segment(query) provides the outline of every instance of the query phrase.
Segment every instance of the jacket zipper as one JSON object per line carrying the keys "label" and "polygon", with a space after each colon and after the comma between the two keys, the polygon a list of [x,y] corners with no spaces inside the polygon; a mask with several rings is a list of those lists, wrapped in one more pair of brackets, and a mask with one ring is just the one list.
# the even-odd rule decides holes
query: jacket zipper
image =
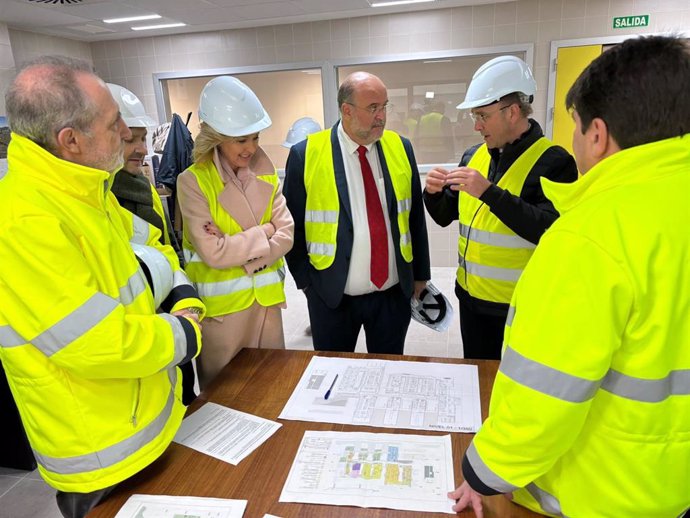
{"label": "jacket zipper", "polygon": [[137,416],[140,400],[140,395],[141,379],[137,379],[137,383],[135,392],[134,405],[133,405],[131,421],[134,428],[136,428],[137,424]]}

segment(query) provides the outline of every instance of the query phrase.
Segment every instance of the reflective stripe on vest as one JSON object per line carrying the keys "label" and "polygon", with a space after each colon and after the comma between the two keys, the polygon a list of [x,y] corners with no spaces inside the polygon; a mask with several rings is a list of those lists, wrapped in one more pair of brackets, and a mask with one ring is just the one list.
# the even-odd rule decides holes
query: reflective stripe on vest
{"label": "reflective stripe on vest", "polygon": [[[242,266],[220,269],[212,268],[202,261],[191,242],[187,229],[183,227],[183,251],[187,263],[185,269],[188,276],[194,283],[210,317],[243,311],[255,301],[264,306],[271,306],[285,301],[284,286],[285,275],[282,258],[255,275],[248,275]],[[217,199],[225,187],[212,161],[195,164],[188,169],[196,178],[199,186],[209,204],[210,213],[214,223],[224,234],[232,235],[242,232],[242,228],[220,204]],[[259,224],[270,223],[275,195],[278,189],[278,177],[275,172],[269,175],[256,175],[257,180],[269,183],[274,189]]]}
{"label": "reflective stripe on vest", "polygon": [[246,290],[268,286],[281,283],[285,277],[285,269],[282,267],[274,271],[260,272],[252,276],[247,275],[229,280],[216,282],[202,283],[197,283],[196,286],[199,294],[203,297],[211,297],[229,294],[234,294]]}
{"label": "reflective stripe on vest", "polygon": [[[516,284],[536,245],[520,237],[494,215],[486,204],[466,193],[461,192],[459,198],[459,216],[460,231],[458,241],[458,268],[456,278],[459,285],[472,296],[484,300],[501,303],[509,303]],[[522,190],[525,180],[542,154],[554,144],[547,139],[542,137],[533,144],[515,161],[498,182],[497,186],[517,196]],[[485,144],[477,149],[467,166],[480,172],[484,177],[488,176],[491,157]]]}
{"label": "reflective stripe on vest", "polygon": [[68,457],[52,457],[42,454],[34,449],[33,453],[38,463],[45,469],[53,473],[65,475],[78,474],[107,468],[127,459],[134,452],[139,450],[158,436],[165,428],[167,423],[171,416],[175,398],[174,389],[177,377],[176,369],[172,368],[168,371],[171,387],[165,406],[154,420],[135,434],[117,443],[98,451],[83,455]]}
{"label": "reflective stripe on vest", "polygon": [[598,390],[601,389],[619,397],[643,403],[658,403],[670,397],[690,395],[690,370],[671,370],[665,377],[657,379],[646,379],[630,376],[611,368],[601,380],[589,380],[572,375],[527,358],[517,352],[509,346],[505,346],[499,371],[518,383],[543,394],[574,403],[581,403],[592,399]]}
{"label": "reflective stripe on vest", "polygon": [[150,230],[149,223],[140,217],[133,213],[130,213],[132,218],[133,230],[133,235],[131,241],[138,244],[147,245],[149,237]]}
{"label": "reflective stripe on vest", "polygon": [[[335,258],[340,204],[335,178],[331,137],[331,128],[323,131],[309,135],[306,150],[304,179],[307,196],[305,211],[305,233],[310,262],[315,269],[322,270],[330,267]],[[401,138],[393,132],[385,130],[380,142],[396,200],[397,223],[400,236],[399,246],[405,262],[411,262],[413,257],[409,220],[411,205],[411,186],[412,170]],[[326,170],[331,174],[322,174]]]}

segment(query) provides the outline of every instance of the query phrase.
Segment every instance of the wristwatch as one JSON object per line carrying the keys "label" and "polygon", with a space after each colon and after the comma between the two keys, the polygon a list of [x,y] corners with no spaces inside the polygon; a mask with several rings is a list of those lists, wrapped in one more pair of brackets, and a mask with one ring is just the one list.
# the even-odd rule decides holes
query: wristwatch
{"label": "wristwatch", "polygon": [[201,315],[203,312],[203,310],[201,308],[197,307],[192,307],[188,308],[185,308],[185,310],[189,312],[197,315]]}

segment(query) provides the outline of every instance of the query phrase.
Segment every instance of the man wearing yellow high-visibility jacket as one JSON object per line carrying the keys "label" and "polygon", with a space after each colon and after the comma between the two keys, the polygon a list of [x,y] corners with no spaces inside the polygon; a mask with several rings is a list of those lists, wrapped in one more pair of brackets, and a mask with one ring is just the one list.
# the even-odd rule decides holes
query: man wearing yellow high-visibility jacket
{"label": "man wearing yellow high-visibility jacket", "polygon": [[[0,262],[4,272],[0,279],[0,357],[42,477],[57,490],[58,506],[65,517],[82,518],[119,483],[143,469],[163,453],[179,428],[185,410],[178,367],[198,354],[201,344],[198,320],[205,307],[179,266],[175,252],[170,246],[150,247],[160,238],[160,231],[124,210],[110,191],[113,173],[123,166],[123,140],[131,136],[105,83],[91,72],[87,63],[60,57],[45,57],[30,64],[19,73],[6,94],[6,105],[12,136],[8,152],[9,171],[0,181]],[[170,268],[166,293],[153,293],[132,249],[148,245]],[[165,313],[157,314],[154,296],[165,297],[159,304]]]}
{"label": "man wearing yellow high-visibility jacket", "polygon": [[512,493],[515,502],[545,515],[578,518],[677,518],[690,508],[690,202],[690,105],[687,101],[687,86],[690,82],[690,47],[677,37],[653,36],[627,40],[600,55],[577,79],[565,99],[574,119],[573,148],[582,177],[572,185],[542,181],[560,216],[542,238],[515,289],[506,330],[503,357],[494,385],[488,418],[466,452],[463,462],[464,484],[448,496],[457,500],[456,512],[471,504],[477,516],[483,516],[481,494]]}
{"label": "man wearing yellow high-visibility jacket", "polygon": [[469,109],[475,130],[481,134],[484,142],[465,151],[458,168],[450,170],[438,167],[429,171],[425,181],[424,204],[437,225],[446,226],[455,221],[459,221],[458,262],[455,289],[459,302],[459,313],[464,357],[475,359],[500,359],[503,334],[510,301],[515,285],[541,236],[559,215],[553,205],[545,196],[540,183],[541,177],[560,182],[572,182],[578,177],[574,160],[565,150],[545,138],[539,124],[529,117],[537,84],[526,62],[514,56],[499,56],[482,65],[473,76],[465,98],[458,108]]}

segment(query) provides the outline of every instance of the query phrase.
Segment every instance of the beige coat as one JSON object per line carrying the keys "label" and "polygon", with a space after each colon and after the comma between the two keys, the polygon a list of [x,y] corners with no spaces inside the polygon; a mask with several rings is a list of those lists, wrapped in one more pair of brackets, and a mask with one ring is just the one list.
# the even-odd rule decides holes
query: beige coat
{"label": "beige coat", "polygon": [[[271,197],[273,186],[257,179],[255,175],[272,173],[276,170],[267,155],[259,147],[248,168],[241,168],[235,173],[218,152],[214,151],[214,163],[225,186],[218,198],[219,203],[244,230],[240,233],[218,237],[207,232],[204,227],[212,220],[208,202],[200,188],[194,175],[189,170],[179,175],[177,183],[178,197],[184,226],[198,254],[207,265],[219,269],[242,265],[248,274],[253,274],[270,265],[285,255],[292,248],[294,224],[280,187],[275,196],[270,224],[259,225]],[[241,312],[205,319],[202,324],[202,350],[197,360],[201,389],[205,387],[242,347],[265,348],[284,348],[284,341],[281,312],[282,305],[264,307],[256,303]]]}

